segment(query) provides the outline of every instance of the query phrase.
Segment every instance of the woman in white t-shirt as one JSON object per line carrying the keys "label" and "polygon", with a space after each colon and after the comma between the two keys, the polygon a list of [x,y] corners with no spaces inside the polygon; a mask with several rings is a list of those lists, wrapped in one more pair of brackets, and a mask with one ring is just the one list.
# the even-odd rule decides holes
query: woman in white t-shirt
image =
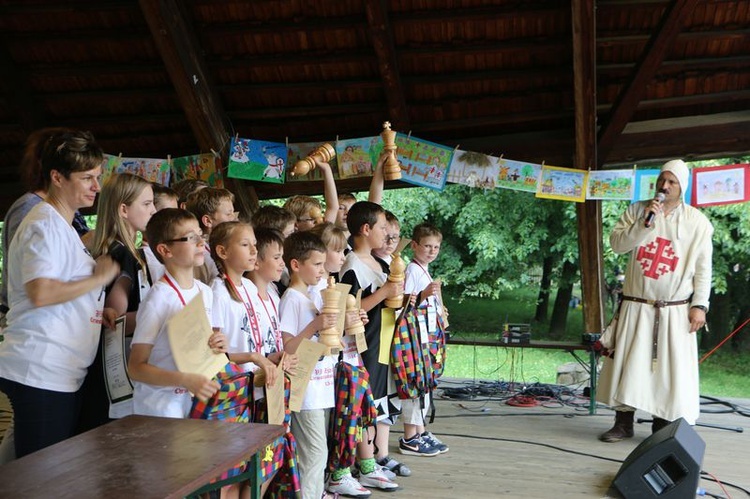
{"label": "woman in white t-shirt", "polygon": [[8,260],[9,312],[5,339],[0,345],[0,388],[9,398],[15,414],[15,449],[18,458],[72,436],[78,416],[78,392],[96,352],[102,320],[103,290],[119,273],[119,266],[108,257],[93,260],[72,225],[75,210],[92,206],[98,193],[103,153],[90,133],[75,131],[50,135],[43,148],[41,158],[42,171],[47,185],[45,201],[32,209],[19,227],[9,249]]}

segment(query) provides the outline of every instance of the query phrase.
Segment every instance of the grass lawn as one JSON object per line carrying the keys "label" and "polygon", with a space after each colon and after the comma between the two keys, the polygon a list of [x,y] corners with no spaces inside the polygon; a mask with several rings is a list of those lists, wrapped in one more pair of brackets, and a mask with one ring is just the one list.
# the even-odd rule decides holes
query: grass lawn
{"label": "grass lawn", "polygon": [[[556,383],[558,365],[576,361],[571,355],[565,352],[531,349],[480,347],[449,345],[444,376],[469,379],[551,383]],[[536,293],[529,289],[505,294],[497,300],[470,298],[460,303],[445,295],[446,305],[450,312],[451,335],[455,337],[499,337],[503,323],[531,323],[535,309]],[[747,381],[747,366],[750,361],[750,354],[736,354],[727,349],[713,354],[700,366],[700,394],[715,397],[750,398],[750,385]],[[565,341],[578,341],[583,330],[582,314],[580,309],[570,309],[568,317]],[[533,324],[532,329],[532,338],[545,340],[546,324]]]}

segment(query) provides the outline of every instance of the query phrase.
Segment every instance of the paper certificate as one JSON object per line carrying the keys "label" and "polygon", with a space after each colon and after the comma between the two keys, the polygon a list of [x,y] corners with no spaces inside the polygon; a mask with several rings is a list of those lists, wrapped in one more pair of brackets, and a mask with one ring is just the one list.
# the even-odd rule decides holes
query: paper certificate
{"label": "paper certificate", "polygon": [[201,292],[182,309],[167,322],[167,331],[170,347],[178,370],[182,372],[201,374],[211,379],[227,365],[228,359],[224,353],[214,353],[207,343],[212,333],[208,320]]}
{"label": "paper certificate", "polygon": [[116,319],[114,329],[105,328],[103,332],[102,351],[103,357],[105,384],[110,404],[110,417],[117,418],[132,414],[132,406],[133,386],[128,376],[126,368],[125,341],[125,315]]}
{"label": "paper certificate", "polygon": [[298,347],[296,353],[298,357],[298,363],[293,374],[289,374],[291,385],[289,407],[291,411],[299,412],[301,409],[305,391],[310,380],[314,369],[320,357],[324,355],[327,349],[326,345],[303,338]]}
{"label": "paper certificate", "polygon": [[337,306],[339,311],[337,319],[337,323],[336,327],[341,337],[344,333],[346,314],[346,308],[347,298],[352,285],[341,283],[336,283],[336,290],[340,292],[339,299]]}
{"label": "paper certificate", "polygon": [[392,342],[395,331],[396,318],[394,309],[384,308],[381,311],[381,328],[380,335],[379,356],[378,360],[380,364],[389,365]]}
{"label": "paper certificate", "polygon": [[282,359],[276,367],[277,375],[274,385],[270,387],[266,385],[265,390],[268,419],[268,424],[274,424],[283,425],[285,413],[284,402],[284,396],[285,374],[283,368],[283,356]]}

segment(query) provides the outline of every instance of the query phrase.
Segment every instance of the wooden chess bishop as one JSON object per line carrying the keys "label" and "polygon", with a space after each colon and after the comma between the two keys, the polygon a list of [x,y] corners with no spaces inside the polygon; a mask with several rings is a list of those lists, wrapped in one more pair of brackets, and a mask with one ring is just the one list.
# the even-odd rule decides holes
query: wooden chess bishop
{"label": "wooden chess bishop", "polygon": [[383,170],[384,180],[397,180],[401,178],[401,166],[396,156],[397,147],[395,143],[396,132],[391,130],[391,123],[387,121],[383,123],[383,132],[380,134],[384,144],[384,150],[392,152],[390,153],[384,164]]}
{"label": "wooden chess bishop", "polygon": [[[390,273],[388,277],[388,282],[403,283],[405,279],[405,270],[406,266],[400,255],[400,252],[394,252],[392,256],[393,258],[390,265]],[[386,298],[385,303],[385,307],[397,309],[403,306],[404,295],[403,293],[391,298]]]}
{"label": "wooden chess bishop", "polygon": [[301,176],[306,174],[315,168],[315,158],[322,162],[328,163],[337,155],[334,148],[330,143],[325,143],[316,148],[306,157],[297,162],[291,172],[292,176]]}
{"label": "wooden chess bishop", "polygon": [[357,334],[363,334],[365,331],[364,325],[359,315],[359,311],[357,307],[357,299],[352,295],[347,295],[347,302],[346,306],[347,316],[352,312],[356,312],[356,319],[346,327],[345,331],[347,336],[354,336]]}
{"label": "wooden chess bishop", "polygon": [[[335,281],[333,277],[329,277],[327,288],[322,291],[323,304],[323,308],[321,312],[325,314],[330,313],[338,315],[339,311],[338,304],[341,292],[336,289]],[[319,342],[325,345],[328,349],[325,355],[336,355],[342,351],[342,345],[336,325],[320,331]]]}

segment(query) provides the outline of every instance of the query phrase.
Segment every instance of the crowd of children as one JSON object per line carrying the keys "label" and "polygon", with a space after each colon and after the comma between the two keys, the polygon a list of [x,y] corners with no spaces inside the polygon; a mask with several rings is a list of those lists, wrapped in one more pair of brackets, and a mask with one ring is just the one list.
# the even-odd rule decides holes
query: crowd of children
{"label": "crowd of children", "polygon": [[[361,310],[346,315],[346,325],[362,321],[367,348],[363,351],[352,336],[343,336],[341,353],[321,356],[313,369],[299,410],[291,414],[291,432],[296,443],[301,498],[310,499],[331,496],[368,497],[372,488],[388,491],[398,488],[395,478],[412,474],[408,466],[389,455],[390,427],[402,420],[404,434],[396,448],[404,455],[431,457],[448,451],[448,447],[424,427],[430,402],[429,388],[418,400],[397,398],[392,367],[381,362],[381,330],[386,312],[395,320],[399,311],[385,306],[385,301],[403,296],[403,307],[421,310],[418,342],[426,356],[443,311],[439,281],[432,278],[428,266],[438,257],[442,236],[430,223],[418,224],[411,237],[412,260],[406,268],[404,282],[388,279],[392,255],[401,239],[399,219],[381,206],[383,157],[379,160],[367,202],[348,194],[338,195],[329,164],[316,162],[324,177],[325,208],[316,199],[304,196],[289,198],[283,208],[272,205],[260,207],[249,220],[240,220],[230,191],[187,180],[168,189],[127,173],[111,175],[99,195],[98,222],[90,249],[94,258],[107,254],[119,264],[120,274],[106,286],[101,322],[110,328],[118,317],[126,316],[126,334],[132,337],[126,368],[134,386],[131,413],[176,418],[188,418],[195,398],[207,401],[221,388],[218,380],[178,370],[167,334],[167,321],[200,294],[212,332],[206,342],[214,352],[223,353],[243,370],[261,375],[267,388],[283,382],[278,369],[293,374],[297,364],[296,352],[304,340],[318,341],[320,331],[337,326],[337,314],[323,312],[322,293],[330,278],[350,286],[349,294],[361,296]],[[350,467],[329,458],[331,420],[335,417],[337,364],[343,362],[364,374],[377,416],[362,428]],[[83,427],[91,428],[123,413],[111,410],[102,385],[101,354],[90,367],[83,391],[85,411],[89,419]],[[222,489],[222,496],[237,496],[246,492],[237,486]],[[256,387],[256,399],[263,398],[263,388]]]}

